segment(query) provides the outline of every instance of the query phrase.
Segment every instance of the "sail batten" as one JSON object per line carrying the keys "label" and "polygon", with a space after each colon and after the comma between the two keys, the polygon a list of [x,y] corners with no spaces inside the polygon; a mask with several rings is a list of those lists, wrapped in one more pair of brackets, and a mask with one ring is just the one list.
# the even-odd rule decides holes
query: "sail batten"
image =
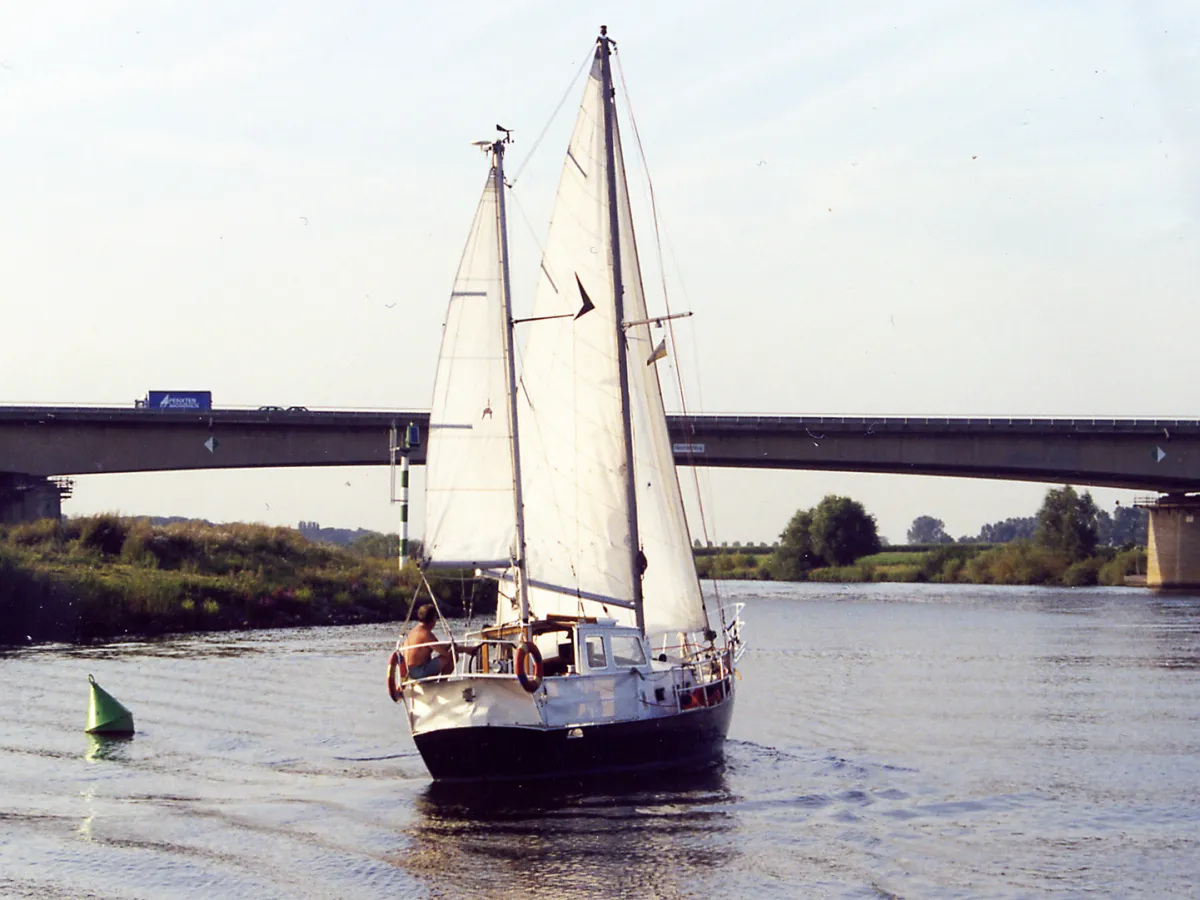
{"label": "sail batten", "polygon": [[486,571],[491,570],[498,570],[511,564],[511,559],[461,559],[457,560],[449,559],[438,559],[427,562],[427,568],[434,569],[477,569]]}

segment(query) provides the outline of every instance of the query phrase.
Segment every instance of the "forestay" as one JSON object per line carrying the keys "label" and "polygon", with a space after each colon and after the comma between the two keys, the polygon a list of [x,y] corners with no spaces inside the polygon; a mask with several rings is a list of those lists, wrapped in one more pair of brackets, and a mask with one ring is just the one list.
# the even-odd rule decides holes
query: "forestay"
{"label": "forestay", "polygon": [[[601,63],[598,58],[589,76],[562,173],[534,301],[532,317],[578,315],[532,322],[524,355],[518,403],[524,473],[526,540],[532,611],[537,615],[606,612],[624,623],[634,624],[633,592],[617,350],[619,339],[627,340],[639,531],[647,563],[643,584],[646,629],[649,634],[699,629],[706,625],[663,409],[648,324],[623,329],[616,320],[608,203]],[[626,321],[647,319],[620,146],[613,121]]]}
{"label": "forestay", "polygon": [[515,527],[512,452],[505,350],[506,317],[501,266],[497,191],[494,176],[489,174],[459,267],[448,306],[435,382],[427,447],[425,557],[435,566],[490,567],[506,565],[513,555]]}

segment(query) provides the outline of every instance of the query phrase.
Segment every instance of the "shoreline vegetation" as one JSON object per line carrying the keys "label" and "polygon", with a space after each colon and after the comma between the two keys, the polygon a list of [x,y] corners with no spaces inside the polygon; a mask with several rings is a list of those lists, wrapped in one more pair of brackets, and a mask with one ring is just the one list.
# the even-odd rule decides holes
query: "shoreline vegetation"
{"label": "shoreline vegetation", "polygon": [[[422,577],[414,565],[398,568],[395,538],[373,534],[344,548],[307,539],[295,529],[251,524],[212,525],[195,521],[158,525],[144,519],[105,515],[0,525],[0,644],[9,646],[51,641],[82,643],[132,636],[156,636],[168,633],[404,621]],[[472,574],[447,572],[427,577],[444,614],[452,616],[495,609],[495,585],[473,579]]]}
{"label": "shoreline vegetation", "polygon": [[911,582],[1052,586],[1114,586],[1143,584],[1146,570],[1146,550],[1143,546],[1122,549],[1099,547],[1096,554],[1076,561],[1066,552],[1041,546],[1029,539],[1000,544],[945,544],[892,547],[864,556],[847,565],[815,567],[788,578],[778,578],[776,547],[710,548],[695,551],[699,577],[729,580],[770,580],[845,583],[880,582]]}
{"label": "shoreline vegetation", "polygon": [[[399,621],[406,619],[422,576],[413,564],[397,568],[397,536],[368,533],[343,547],[313,540],[290,528],[240,523],[216,525],[193,521],[155,524],[146,519],[104,515],[0,525],[0,647],[54,641],[77,643],[185,632]],[[815,565],[802,571],[781,566],[779,546],[695,548],[696,569],[702,579],[844,582],[914,582],[1070,586],[1135,584],[1147,569],[1145,548],[1103,548],[1081,560],[1026,539],[1000,544],[943,544],[894,547],[865,555],[845,565]],[[449,616],[489,614],[496,606],[496,586],[467,572],[427,576],[443,612]]]}
{"label": "shoreline vegetation", "polygon": [[913,582],[1071,586],[1145,584],[1149,513],[1145,508],[1115,505],[1112,515],[1098,507],[1088,491],[1080,495],[1071,485],[1048,489],[1037,515],[984,525],[977,538],[965,537],[956,541],[945,532],[943,521],[927,515],[917,516],[907,533],[908,547],[884,547],[874,517],[852,498],[828,494],[813,508],[796,510],[778,540],[760,556],[742,548],[741,554],[709,556],[711,549],[693,545],[702,577],[835,582]]}

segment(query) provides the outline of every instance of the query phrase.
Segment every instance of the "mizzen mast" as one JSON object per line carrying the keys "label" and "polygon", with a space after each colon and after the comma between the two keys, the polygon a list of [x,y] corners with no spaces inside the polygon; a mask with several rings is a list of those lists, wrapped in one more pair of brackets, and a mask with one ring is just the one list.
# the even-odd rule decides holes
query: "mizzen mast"
{"label": "mizzen mast", "polygon": [[520,457],[520,443],[518,434],[517,385],[515,374],[514,329],[510,283],[510,273],[503,165],[504,149],[511,140],[511,132],[497,125],[504,136],[492,142],[494,186],[497,198],[498,234],[505,324],[504,333],[504,352],[507,370],[507,404],[511,437],[512,473],[516,537],[515,560],[517,571],[516,578],[522,628],[528,628],[529,616],[525,530]]}

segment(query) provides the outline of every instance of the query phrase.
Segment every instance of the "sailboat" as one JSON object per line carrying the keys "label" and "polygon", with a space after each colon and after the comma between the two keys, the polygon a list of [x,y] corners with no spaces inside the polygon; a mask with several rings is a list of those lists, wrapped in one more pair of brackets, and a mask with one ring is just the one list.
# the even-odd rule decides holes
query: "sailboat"
{"label": "sailboat", "polygon": [[[441,648],[454,657],[452,672],[410,679],[400,642],[390,660],[388,686],[394,700],[402,702],[414,741],[434,780],[525,779],[711,765],[720,761],[733,710],[741,637],[740,604],[718,609],[711,620],[698,581],[656,366],[665,348],[653,342],[651,327],[669,317],[648,315],[642,285],[613,90],[612,41],[602,27],[563,167],[530,315],[514,319],[510,290],[504,164],[509,135],[482,144],[491,165],[451,294],[437,369],[427,442],[424,568],[466,569],[499,583],[495,622]],[[527,331],[518,378],[513,339],[518,326]]]}

